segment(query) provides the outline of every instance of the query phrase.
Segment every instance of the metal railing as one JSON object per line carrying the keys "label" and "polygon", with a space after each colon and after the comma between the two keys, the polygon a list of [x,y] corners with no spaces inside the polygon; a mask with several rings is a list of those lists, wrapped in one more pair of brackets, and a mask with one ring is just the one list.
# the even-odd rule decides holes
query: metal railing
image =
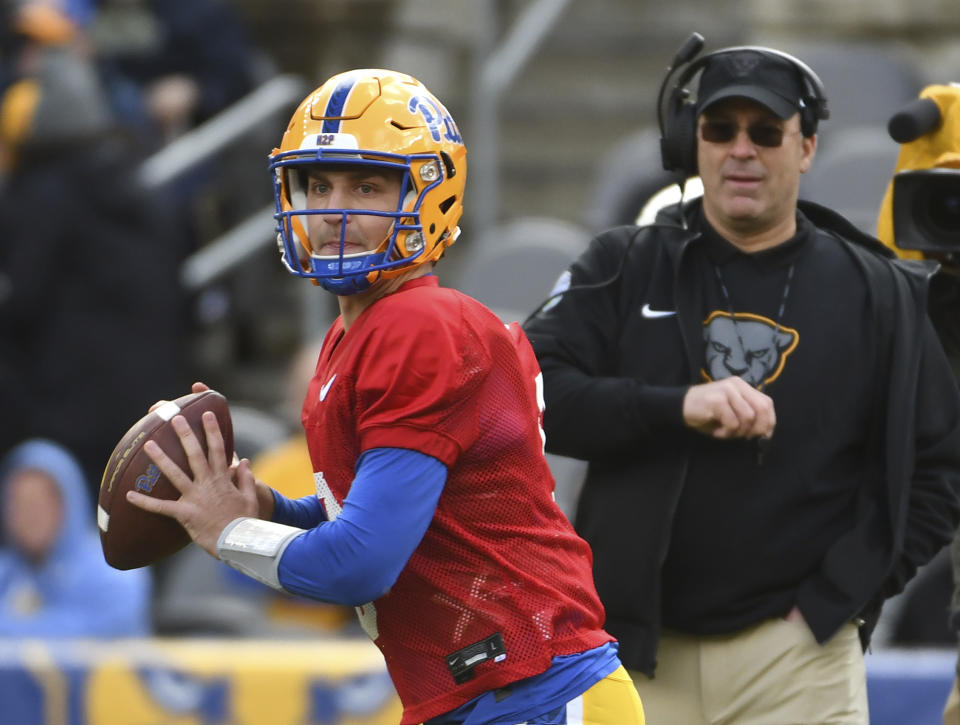
{"label": "metal railing", "polygon": [[[283,74],[271,78],[246,96],[207,121],[179,137],[143,162],[138,171],[140,184],[149,189],[157,188],[173,182],[199,164],[205,162],[280,111],[299,102],[306,91],[306,81],[299,76]],[[243,262],[270,242],[274,208],[271,203],[255,212],[232,229],[208,243],[185,260],[180,271],[181,282],[189,292],[202,289]]]}
{"label": "metal railing", "polygon": [[476,7],[483,16],[476,25],[482,34],[478,51],[486,54],[478,67],[475,88],[471,103],[470,185],[469,216],[473,222],[473,233],[483,233],[484,227],[498,223],[500,219],[500,119],[500,102],[503,95],[545,39],[569,4],[569,0],[533,0],[525,8],[498,47],[486,53],[493,30],[484,20],[496,16],[491,0]]}
{"label": "metal railing", "polygon": [[271,231],[274,227],[274,204],[269,204],[253,214],[232,229],[220,236],[189,256],[181,266],[180,275],[181,282],[187,290],[193,291],[202,289],[234,268],[265,247],[273,238]]}
{"label": "metal railing", "polygon": [[210,119],[180,136],[143,162],[139,171],[140,182],[148,188],[156,188],[173,180],[197,165],[207,160],[286,106],[300,101],[305,91],[306,82],[298,76],[283,74],[272,78],[244,97]]}

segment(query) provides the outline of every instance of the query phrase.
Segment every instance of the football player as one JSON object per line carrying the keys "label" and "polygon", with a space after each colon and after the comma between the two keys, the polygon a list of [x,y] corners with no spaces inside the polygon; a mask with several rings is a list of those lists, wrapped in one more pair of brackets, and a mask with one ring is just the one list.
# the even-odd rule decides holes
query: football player
{"label": "football player", "polygon": [[439,285],[432,268],[459,234],[466,174],[466,150],[457,125],[442,104],[417,79],[392,71],[367,69],[338,74],[311,93],[297,109],[269,162],[275,190],[279,248],[286,269],[337,295],[341,314],[327,333],[302,412],[316,483],[316,496],[291,501],[252,477],[247,460],[228,466],[215,417],[205,415],[208,456],[183,419],[174,419],[193,473],[178,469],[154,443],[147,452],[183,493],[179,501],[161,501],[134,494],[129,499],[144,509],[175,517],[204,549],[257,580],[296,594],[356,606],[362,626],[382,652],[404,708],[402,723],[578,723],[632,725],[644,722],[640,700],[618,658],[616,641],[602,629],[604,612],[592,582],[591,553],[553,500],[554,482],[543,453],[541,377],[532,349],[516,322],[506,326],[478,301]]}

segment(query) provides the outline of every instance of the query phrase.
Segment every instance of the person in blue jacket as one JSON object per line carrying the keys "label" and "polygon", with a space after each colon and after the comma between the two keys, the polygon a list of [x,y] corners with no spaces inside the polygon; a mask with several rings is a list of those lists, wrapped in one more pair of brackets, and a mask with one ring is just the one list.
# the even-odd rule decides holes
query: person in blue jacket
{"label": "person in blue jacket", "polygon": [[84,475],[75,457],[61,445],[42,439],[31,439],[13,448],[0,464],[0,506],[3,540],[0,550],[0,637],[64,638],[69,637],[132,637],[149,635],[151,627],[151,581],[148,569],[121,571],[111,568],[103,557]]}

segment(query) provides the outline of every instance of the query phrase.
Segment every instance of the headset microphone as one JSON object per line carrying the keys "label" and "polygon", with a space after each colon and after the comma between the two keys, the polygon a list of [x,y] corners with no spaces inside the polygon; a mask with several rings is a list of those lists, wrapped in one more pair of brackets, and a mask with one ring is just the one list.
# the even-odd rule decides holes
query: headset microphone
{"label": "headset microphone", "polygon": [[687,63],[702,50],[705,41],[704,36],[694,31],[678,50],[673,60],[672,67]]}

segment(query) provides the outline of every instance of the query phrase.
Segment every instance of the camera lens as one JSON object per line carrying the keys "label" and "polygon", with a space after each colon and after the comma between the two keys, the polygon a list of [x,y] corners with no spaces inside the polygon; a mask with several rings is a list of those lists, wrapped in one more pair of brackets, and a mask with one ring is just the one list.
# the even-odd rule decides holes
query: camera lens
{"label": "camera lens", "polygon": [[915,219],[923,229],[925,234],[941,242],[960,238],[960,177],[945,176],[929,180],[935,183],[928,183],[922,193],[917,195]]}

